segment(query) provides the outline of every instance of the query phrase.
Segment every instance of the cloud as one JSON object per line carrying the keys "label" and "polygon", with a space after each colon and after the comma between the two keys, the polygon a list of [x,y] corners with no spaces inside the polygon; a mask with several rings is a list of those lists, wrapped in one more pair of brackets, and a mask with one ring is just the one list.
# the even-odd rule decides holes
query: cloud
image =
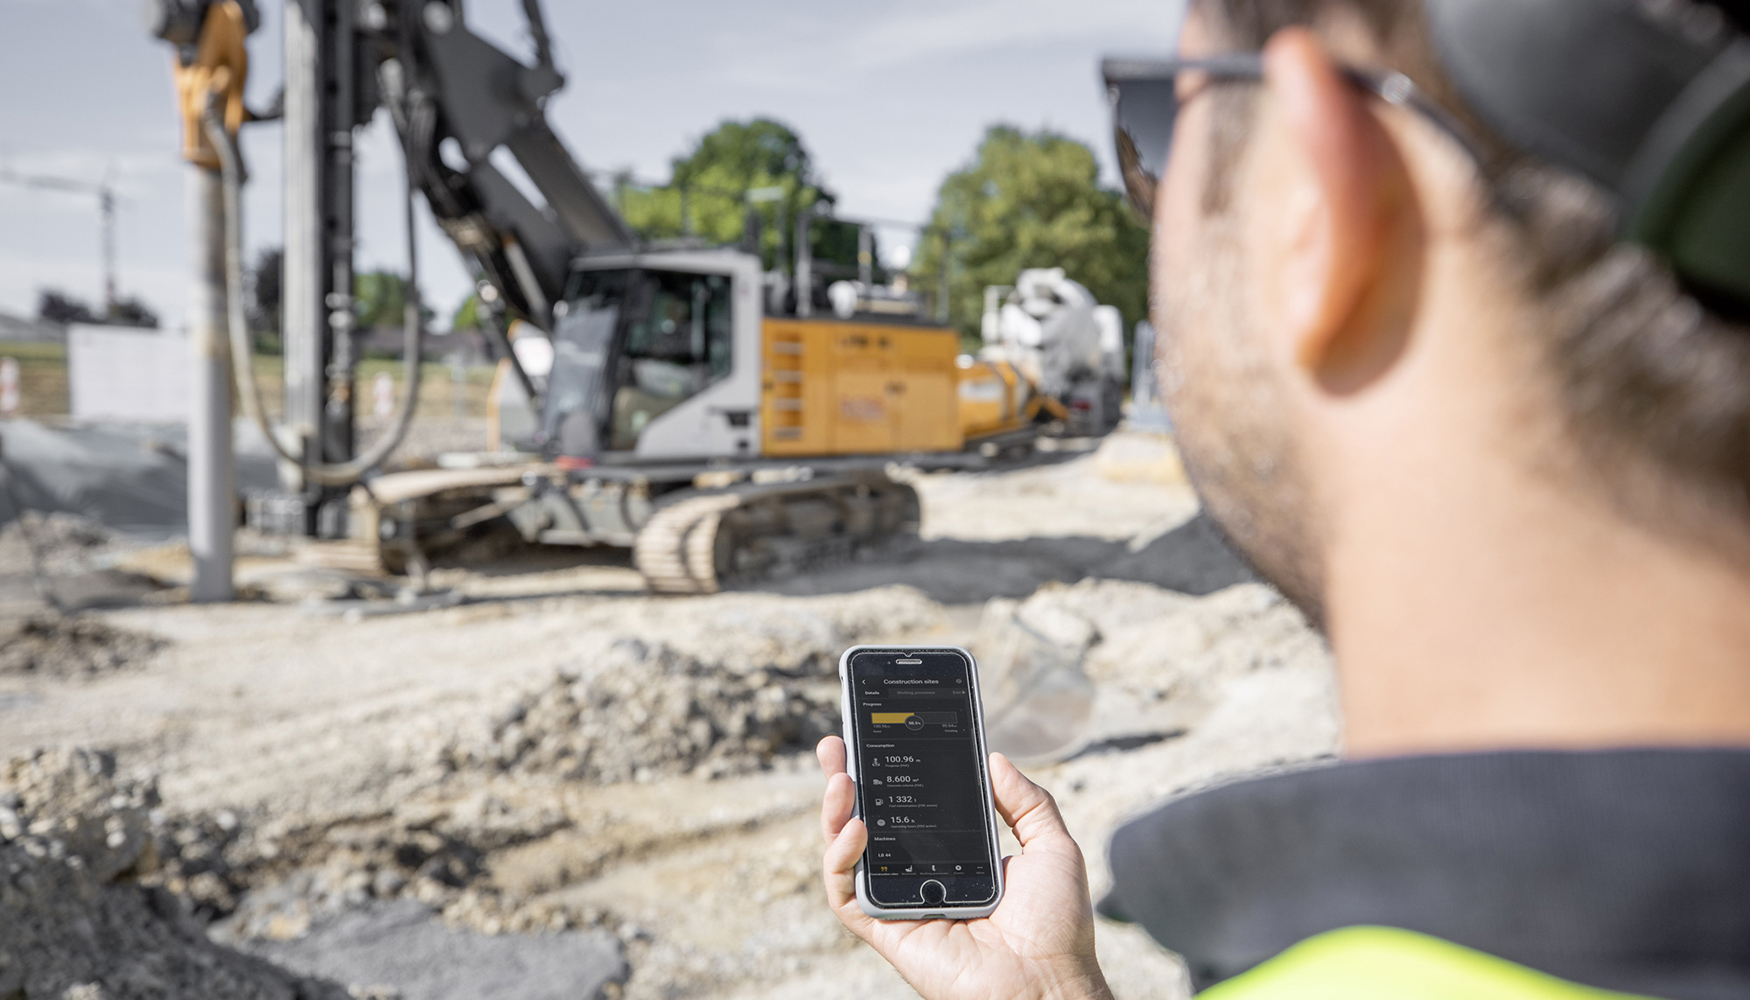
{"label": "cloud", "polygon": [[943,180],[937,172],[877,173],[859,169],[834,171],[832,182],[835,189],[850,193],[841,198],[840,207],[846,217],[866,216],[887,219],[903,219],[915,217],[922,222],[916,206],[933,204],[935,192]]}
{"label": "cloud", "polygon": [[[11,173],[24,176],[65,179],[88,184],[97,184],[107,181],[121,198],[143,197],[155,194],[164,181],[173,177],[182,161],[161,152],[64,148],[52,150],[37,150],[0,156],[0,175]],[[0,195],[34,190],[15,183],[0,180]]]}
{"label": "cloud", "polygon": [[[899,0],[854,20],[816,17],[787,21],[783,44],[773,46],[770,24],[720,36],[715,47],[720,62],[706,71],[713,76],[729,75],[744,83],[776,88],[820,85],[823,79],[845,80],[856,74],[878,73],[916,64],[1041,45],[1067,46],[1079,39],[1093,40],[1118,36],[1134,37],[1141,49],[1164,47],[1171,34],[1171,0],[1120,0],[1076,6],[1070,16],[1061,0],[974,0],[950,4],[925,0]],[[754,47],[779,49],[794,54],[786,59],[748,60],[744,54]]]}
{"label": "cloud", "polygon": [[[721,120],[768,112],[800,129],[850,216],[923,219],[944,174],[962,165],[990,121],[1053,122],[1084,138],[1103,133],[1105,110],[1092,80],[1098,52],[1164,48],[1175,0],[1112,0],[1069,6],[1058,0],[883,0],[861,5],[773,0],[714,6],[683,0],[618,5],[545,0],[549,26],[572,83],[549,108],[550,119],[586,165],[635,166],[641,175],[666,176],[669,159]],[[0,109],[0,167],[98,181],[108,173],[124,200],[118,222],[123,291],[142,293],[168,315],[181,316],[187,252],[183,195],[187,168],[180,159],[162,46],[140,35],[133,0],[0,0],[0,10],[17,11],[13,69],[17,81],[59,81],[28,100]],[[86,296],[99,290],[96,213],[88,198],[20,191],[0,183],[0,259],[12,273],[0,278],[0,308],[30,310],[39,284],[60,283]],[[357,196],[360,267],[402,267],[401,156],[387,128],[361,135]],[[281,238],[283,172],[278,125],[264,125],[245,133],[252,181],[246,192],[248,256]],[[427,294],[445,304],[468,294],[472,284],[453,246],[424,221],[419,242]],[[252,40],[251,100],[262,104],[278,81],[279,5],[266,2],[264,31]],[[526,46],[519,0],[469,0],[469,23],[518,49]],[[85,60],[69,65],[50,41],[71,35],[91,41]],[[882,230],[884,246],[900,240],[900,230]],[[49,147],[28,152],[7,142]]]}
{"label": "cloud", "polygon": [[1061,0],[987,0],[955,6],[911,0],[854,38],[842,41],[836,54],[856,69],[871,70],[932,58],[1105,36],[1109,34],[1135,32],[1142,38],[1164,33],[1162,3],[1158,0],[1112,0],[1106,3],[1077,5],[1071,17]]}
{"label": "cloud", "polygon": [[122,0],[7,0],[7,2],[20,7],[53,8],[61,10],[73,7],[105,12],[118,16],[125,16],[131,21],[138,21],[138,5]]}

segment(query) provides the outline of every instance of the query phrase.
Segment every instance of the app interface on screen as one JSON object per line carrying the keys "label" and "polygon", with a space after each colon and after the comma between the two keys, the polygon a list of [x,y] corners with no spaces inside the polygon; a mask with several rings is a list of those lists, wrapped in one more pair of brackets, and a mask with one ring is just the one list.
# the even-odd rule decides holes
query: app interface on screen
{"label": "app interface on screen", "polygon": [[956,654],[923,654],[924,665],[894,665],[892,654],[862,658],[852,664],[853,704],[860,740],[861,795],[870,837],[866,859],[870,876],[989,876],[992,854],[982,788],[978,742],[966,661]]}

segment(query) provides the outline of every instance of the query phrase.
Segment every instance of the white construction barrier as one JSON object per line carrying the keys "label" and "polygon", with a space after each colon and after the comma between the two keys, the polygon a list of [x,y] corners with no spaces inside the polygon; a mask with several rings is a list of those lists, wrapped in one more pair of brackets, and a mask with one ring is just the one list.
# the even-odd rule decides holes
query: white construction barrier
{"label": "white construction barrier", "polygon": [[162,423],[187,423],[192,370],[188,336],[180,332],[74,324],[68,331],[68,366],[70,413],[75,419]]}
{"label": "white construction barrier", "polygon": [[16,360],[11,357],[2,357],[0,361],[0,417],[9,418],[17,415],[21,405],[20,392],[20,370]]}

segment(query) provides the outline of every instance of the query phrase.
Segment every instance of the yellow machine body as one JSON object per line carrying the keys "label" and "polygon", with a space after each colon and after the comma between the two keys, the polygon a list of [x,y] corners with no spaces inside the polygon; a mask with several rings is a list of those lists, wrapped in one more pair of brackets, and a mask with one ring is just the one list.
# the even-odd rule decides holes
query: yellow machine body
{"label": "yellow machine body", "polygon": [[810,456],[959,450],[965,441],[958,408],[958,338],[952,329],[825,319],[767,318],[762,322],[761,453],[772,456]]}
{"label": "yellow machine body", "polygon": [[958,362],[958,386],[957,397],[960,426],[965,439],[972,440],[1018,430],[1028,425],[1039,408],[1030,384],[1013,365],[1005,361],[995,362],[963,357]]}

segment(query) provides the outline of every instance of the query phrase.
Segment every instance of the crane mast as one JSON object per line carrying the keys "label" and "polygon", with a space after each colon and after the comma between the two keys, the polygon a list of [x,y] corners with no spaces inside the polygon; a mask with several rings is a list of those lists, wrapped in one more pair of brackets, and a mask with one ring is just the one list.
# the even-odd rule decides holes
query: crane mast
{"label": "crane mast", "polygon": [[[380,107],[387,108],[403,150],[408,184],[421,192],[438,224],[462,252],[482,289],[484,328],[499,357],[508,359],[532,400],[540,398],[537,384],[517,365],[506,335],[512,319],[550,330],[553,305],[562,300],[570,260],[582,253],[632,249],[636,241],[545,121],[543,102],[565,82],[555,67],[539,0],[523,0],[537,61],[525,64],[469,30],[460,0],[389,0],[361,5],[354,0],[286,0],[284,336],[286,368],[286,427],[312,461],[343,462],[355,457],[355,357],[353,351],[354,137]],[[292,482],[302,493],[301,532],[322,537],[345,536],[346,490]],[[537,206],[492,163],[501,149],[514,160],[545,202]]]}

